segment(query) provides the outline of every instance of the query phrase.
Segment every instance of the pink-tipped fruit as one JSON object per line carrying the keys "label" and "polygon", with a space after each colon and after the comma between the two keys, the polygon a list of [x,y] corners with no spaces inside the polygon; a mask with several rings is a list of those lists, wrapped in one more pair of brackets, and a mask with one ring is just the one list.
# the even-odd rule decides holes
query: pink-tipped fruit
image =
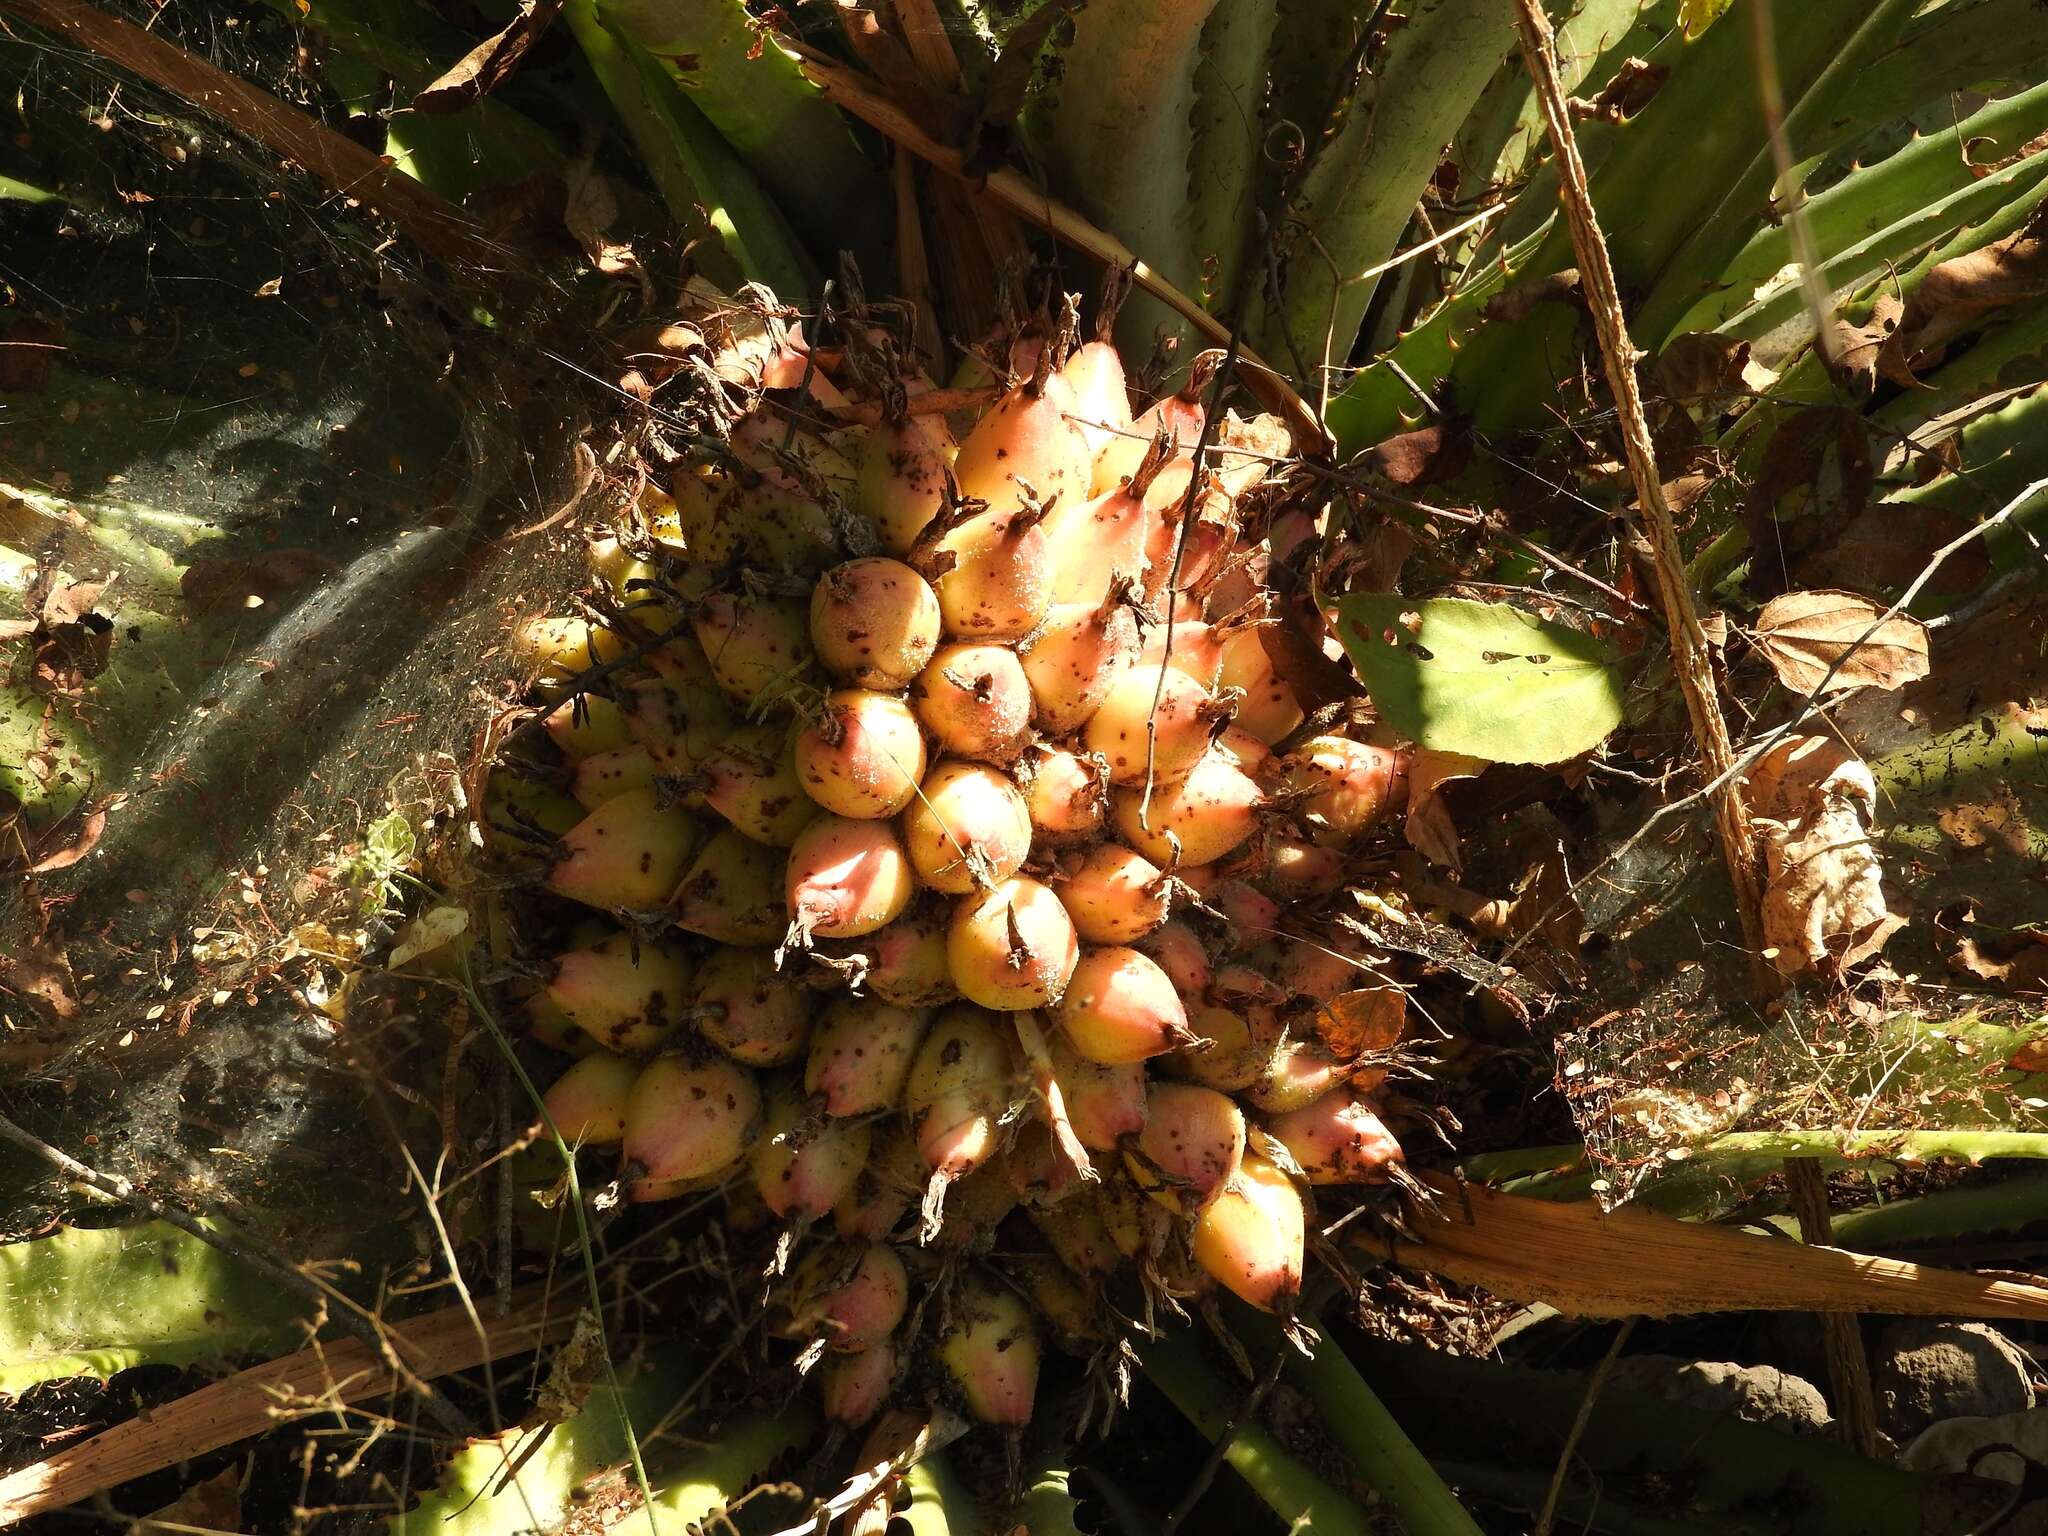
{"label": "pink-tipped fruit", "polygon": [[1095,847],[1062,870],[1054,885],[1082,941],[1101,944],[1133,944],[1166,921],[1170,899],[1170,884],[1157,866],[1143,856],[1119,845],[1104,843]]}
{"label": "pink-tipped fruit", "polygon": [[596,1052],[574,1063],[548,1090],[542,1101],[555,1129],[569,1146],[615,1146],[625,1135],[627,1106],[633,1084],[642,1069],[640,1063],[608,1052]]}
{"label": "pink-tipped fruit", "polygon": [[858,820],[827,814],[807,827],[790,850],[784,891],[793,932],[799,937],[852,938],[875,932],[903,913],[915,891],[915,875],[893,825],[885,821]]}
{"label": "pink-tipped fruit", "polygon": [[1065,604],[1052,609],[1041,631],[1019,654],[1033,696],[1035,724],[1049,736],[1064,736],[1082,727],[1099,711],[1120,677],[1131,667],[1139,645],[1137,620],[1128,605],[1112,597],[1097,603]]}
{"label": "pink-tipped fruit", "polygon": [[924,578],[902,562],[884,557],[868,557],[844,563],[825,573],[812,593],[809,631],[818,659],[829,673],[863,688],[899,692],[929,663],[939,643],[941,622],[938,598]]}
{"label": "pink-tipped fruit", "polygon": [[901,1359],[895,1341],[886,1339],[854,1354],[829,1354],[816,1370],[821,1405],[827,1417],[836,1423],[855,1428],[872,1420],[885,1404],[902,1370]]}
{"label": "pink-tipped fruit", "polygon": [[562,837],[558,854],[548,873],[547,884],[555,893],[603,910],[649,911],[661,907],[675,888],[703,837],[698,824],[684,812],[666,807],[657,786],[623,793],[604,802]]}
{"label": "pink-tipped fruit", "polygon": [[1072,921],[1054,891],[1029,878],[1013,877],[984,892],[960,898],[948,928],[948,959],[953,978],[962,995],[986,1008],[1007,1012],[1046,1006],[1060,997],[1075,969],[1080,949]]}
{"label": "pink-tipped fruit", "polygon": [[822,1098],[827,1112],[835,1116],[865,1115],[899,1107],[915,1056],[930,1021],[925,1010],[899,1007],[865,996],[835,998],[819,1016],[811,1039],[804,1077],[805,1092]]}
{"label": "pink-tipped fruit", "polygon": [[813,998],[808,989],[777,970],[772,950],[719,946],[706,955],[699,968],[691,1004],[699,1034],[735,1060],[753,1067],[777,1067],[802,1056],[809,1038]]}
{"label": "pink-tipped fruit", "polygon": [[681,1021],[691,980],[692,964],[683,951],[621,932],[594,944],[558,956],[546,993],[567,1019],[608,1049],[629,1054],[641,1054],[661,1046]]}
{"label": "pink-tipped fruit", "polygon": [[1147,803],[1143,784],[1120,787],[1112,797],[1112,821],[1125,842],[1163,867],[1176,863],[1185,866],[1208,865],[1227,856],[1250,839],[1257,827],[1257,815],[1264,798],[1257,784],[1226,756],[1213,751],[1198,760],[1185,777],[1176,783],[1156,783]]}
{"label": "pink-tipped fruit", "polygon": [[930,549],[913,556],[930,575],[937,594],[945,634],[951,639],[977,642],[1014,641],[1036,630],[1052,605],[1053,559],[1043,526],[1043,512],[1035,501],[1012,509],[971,512],[955,520],[933,541]]}
{"label": "pink-tipped fruit", "polygon": [[711,837],[673,893],[669,909],[677,927],[726,945],[759,946],[775,943],[786,927],[782,877],[787,858],[783,851],[759,844],[728,827]]}
{"label": "pink-tipped fruit", "polygon": [[1250,1155],[1196,1220],[1191,1246],[1198,1265],[1226,1288],[1251,1305],[1267,1311],[1288,1311],[1299,1292],[1303,1274],[1306,1216],[1300,1195],[1289,1178],[1270,1162]]}
{"label": "pink-tipped fruit", "polygon": [[1246,1124],[1241,1110],[1229,1095],[1194,1083],[1160,1082],[1151,1086],[1146,1121],[1126,1159],[1133,1181],[1169,1210],[1181,1216],[1199,1211],[1217,1196],[1226,1180],[1239,1169],[1246,1151]]}
{"label": "pink-tipped fruit", "polygon": [[902,834],[908,856],[925,886],[949,894],[966,894],[981,886],[1005,880],[1017,871],[1031,852],[1032,828],[1026,800],[1009,777],[988,765],[949,759],[928,772],[918,794],[902,815]]}
{"label": "pink-tipped fruit", "polygon": [[1120,672],[1082,731],[1084,747],[1107,760],[1111,779],[1117,785],[1141,785],[1150,777],[1155,787],[1180,780],[1204,757],[1229,714],[1230,703],[1211,694],[1199,681],[1172,665],[1162,669],[1139,665]]}
{"label": "pink-tipped fruit", "polygon": [[805,792],[796,765],[786,722],[778,722],[736,727],[704,765],[702,796],[707,807],[748,838],[771,847],[787,847],[817,813],[817,807]]}
{"label": "pink-tipped fruit", "polygon": [[1345,1087],[1271,1120],[1267,1128],[1288,1150],[1313,1185],[1381,1183],[1403,1162],[1402,1148],[1374,1111],[1370,1103]]}
{"label": "pink-tipped fruit", "polygon": [[1028,749],[1020,759],[1015,773],[1023,789],[1034,837],[1054,846],[1093,839],[1100,835],[1108,819],[1109,797],[1107,766],[1099,758],[1085,757],[1067,749],[1037,745]]}
{"label": "pink-tipped fruit", "polygon": [[947,475],[955,450],[940,418],[919,414],[894,423],[884,422],[871,430],[861,456],[852,505],[875,524],[885,548],[897,556],[908,555],[947,502]]}
{"label": "pink-tipped fruit", "polygon": [[939,1014],[916,1054],[905,1086],[904,1106],[920,1152],[932,1174],[935,1188],[959,1179],[985,1163],[996,1151],[997,1121],[1010,1104],[1017,1077],[1009,1028],[1001,1018],[980,1008],[956,1005]]}
{"label": "pink-tipped fruit", "polygon": [[828,695],[818,718],[801,730],[794,749],[797,778],[813,801],[838,817],[877,819],[895,815],[913,800],[927,763],[923,732],[907,704],[896,695],[864,689],[841,689]]}
{"label": "pink-tipped fruit", "polygon": [[806,607],[794,600],[712,592],[701,599],[693,620],[694,633],[703,648],[718,686],[748,706],[783,692],[813,658]]}
{"label": "pink-tipped fruit", "polygon": [[541,719],[543,727],[550,739],[565,756],[578,760],[628,746],[634,741],[629,716],[616,700],[598,693],[581,693],[556,705]]}
{"label": "pink-tipped fruit", "polygon": [[1169,977],[1155,962],[1136,950],[1119,946],[1092,949],[1081,956],[1056,1010],[1057,1021],[1077,1054],[1106,1065],[1143,1061],[1191,1042],[1184,1006]]}
{"label": "pink-tipped fruit", "polygon": [[865,1121],[841,1119],[815,1114],[790,1083],[779,1083],[768,1094],[764,1122],[749,1158],[755,1185],[766,1206],[779,1217],[820,1221],[851,1193],[870,1153],[871,1129]]}
{"label": "pink-tipped fruit", "polygon": [[1014,761],[1026,739],[1034,702],[1029,681],[1014,651],[1005,646],[982,644],[944,644],[912,685],[907,697],[919,721],[933,735],[943,754],[1002,765]]}
{"label": "pink-tipped fruit", "polygon": [[700,1056],[661,1056],[648,1063],[636,1080],[628,1100],[622,1155],[629,1176],[628,1197],[636,1201],[667,1199],[724,1175],[741,1161],[761,1114],[761,1093],[752,1072],[722,1057],[706,1052]]}
{"label": "pink-tipped fruit", "polygon": [[910,1281],[903,1262],[892,1249],[876,1243],[857,1247],[833,1246],[818,1250],[800,1266],[791,1283],[791,1333],[822,1339],[830,1350],[855,1355],[887,1341],[904,1318],[909,1305]]}

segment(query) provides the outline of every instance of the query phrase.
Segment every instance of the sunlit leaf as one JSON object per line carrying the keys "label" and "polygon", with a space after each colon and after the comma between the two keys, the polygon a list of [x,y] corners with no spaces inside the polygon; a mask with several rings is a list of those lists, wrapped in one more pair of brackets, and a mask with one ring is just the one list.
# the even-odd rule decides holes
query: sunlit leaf
{"label": "sunlit leaf", "polygon": [[1496,762],[1545,764],[1565,761],[1599,744],[1622,719],[1625,661],[1615,649],[1595,636],[1542,620],[1509,605],[1458,599],[1411,600],[1396,594],[1353,594],[1338,601],[1340,637],[1384,720],[1418,744]]}
{"label": "sunlit leaf", "polygon": [[65,1229],[46,1237],[0,1247],[0,1397],[15,1395],[40,1382],[76,1376],[101,1377],[144,1364],[183,1365],[286,1346],[300,1337],[298,1300],[215,1247],[166,1224],[155,1222],[97,1230]]}

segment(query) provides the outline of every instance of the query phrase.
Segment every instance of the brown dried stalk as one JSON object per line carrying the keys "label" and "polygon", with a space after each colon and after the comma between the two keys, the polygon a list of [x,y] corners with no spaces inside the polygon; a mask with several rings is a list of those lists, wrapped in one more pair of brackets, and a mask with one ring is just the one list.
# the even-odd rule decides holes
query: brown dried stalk
{"label": "brown dried stalk", "polygon": [[1542,1302],[1574,1317],[1620,1318],[1720,1311],[1807,1311],[1996,1319],[2048,1319],[2048,1287],[1800,1243],[1719,1226],[1683,1221],[1630,1204],[1607,1211],[1594,1201],[1551,1201],[1458,1184],[1441,1175],[1423,1175],[1437,1198],[1406,1217],[1401,1234],[1359,1236],[1350,1244],[1380,1258],[1525,1301]]}
{"label": "brown dried stalk", "polygon": [[1756,839],[1735,769],[1735,753],[1719,705],[1707,641],[1698,618],[1675,526],[1665,496],[1634,368],[1640,356],[1629,337],[1607,244],[1596,218],[1563,87],[1556,70],[1550,24],[1537,0],[1514,0],[1524,56],[1553,143],[1560,176],[1560,194],[1623,435],[1625,449],[1669,632],[1673,662],[1708,781],[1716,785],[1712,798],[1719,837],[1748,946],[1761,978],[1763,974],[1760,863]]}
{"label": "brown dried stalk", "polygon": [[[270,1430],[297,1413],[331,1413],[339,1403],[358,1402],[404,1390],[405,1384],[368,1346],[347,1340],[321,1344],[240,1372],[90,1438],[66,1446],[46,1459],[0,1478],[0,1527],[71,1504],[118,1484]],[[486,1360],[530,1351],[567,1336],[577,1319],[574,1310],[547,1299],[541,1285],[516,1293],[513,1313],[491,1324],[487,1340],[481,1341],[463,1307],[452,1307],[389,1327],[391,1336],[421,1378],[474,1368]]]}
{"label": "brown dried stalk", "polygon": [[[802,53],[803,72],[827,99],[887,138],[1006,209],[1105,266],[1129,269],[1135,284],[1176,311],[1204,338],[1224,347],[1231,343],[1230,328],[1148,265],[1117,238],[1040,190],[1016,171],[1001,167],[979,177],[967,171],[963,152],[932,137],[909,114],[854,71],[813,53]],[[1244,348],[1238,355],[1246,386],[1266,408],[1283,417],[1303,448],[1326,444],[1326,431],[1310,406],[1277,371]]]}

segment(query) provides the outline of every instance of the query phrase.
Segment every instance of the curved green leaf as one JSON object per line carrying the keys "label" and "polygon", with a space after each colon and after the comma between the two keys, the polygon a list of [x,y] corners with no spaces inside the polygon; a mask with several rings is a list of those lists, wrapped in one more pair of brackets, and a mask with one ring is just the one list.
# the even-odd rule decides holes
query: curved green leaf
{"label": "curved green leaf", "polygon": [[91,1230],[68,1228],[49,1236],[0,1247],[0,1397],[11,1396],[41,1382],[75,1376],[108,1377],[145,1363],[180,1366],[287,1346],[301,1337],[301,1303],[220,1250],[163,1222]]}
{"label": "curved green leaf", "polygon": [[1626,660],[1603,640],[1504,605],[1457,599],[1412,600],[1396,594],[1353,594],[1338,601],[1340,637],[1383,719],[1419,745],[1501,762],[1546,764],[1564,761],[1597,746],[1621,721]]}

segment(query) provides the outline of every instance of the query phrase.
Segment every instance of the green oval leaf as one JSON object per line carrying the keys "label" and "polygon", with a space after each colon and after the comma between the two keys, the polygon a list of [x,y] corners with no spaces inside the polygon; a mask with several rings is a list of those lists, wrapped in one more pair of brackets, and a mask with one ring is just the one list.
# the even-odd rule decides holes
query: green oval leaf
{"label": "green oval leaf", "polygon": [[1396,594],[1352,594],[1338,601],[1340,637],[1383,719],[1419,745],[1506,763],[1544,764],[1565,761],[1598,745],[1623,718],[1625,658],[1595,636],[1546,621],[1508,605],[1460,599],[1411,600]]}

